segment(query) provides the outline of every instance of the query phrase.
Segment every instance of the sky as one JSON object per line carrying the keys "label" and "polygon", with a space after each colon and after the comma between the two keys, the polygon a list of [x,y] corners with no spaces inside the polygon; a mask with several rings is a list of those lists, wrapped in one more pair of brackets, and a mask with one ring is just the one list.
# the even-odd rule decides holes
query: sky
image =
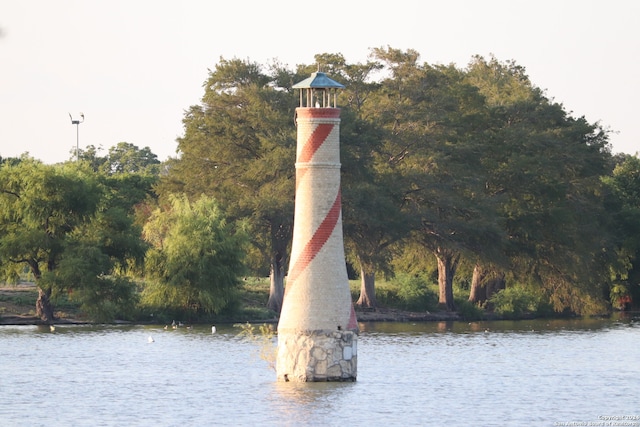
{"label": "sky", "polygon": [[[542,0],[536,1],[504,0],[397,0],[386,2],[351,0],[304,1],[283,0],[261,1],[169,0],[0,0],[0,157],[15,157],[25,153],[48,164],[73,159],[77,144],[82,150],[90,144],[105,151],[123,141],[150,150],[161,160],[176,156],[177,138],[183,135],[182,117],[190,106],[199,104],[204,92],[203,84],[220,59],[246,59],[265,65],[275,60],[294,69],[297,64],[312,64],[317,53],[341,53],[349,63],[365,62],[373,48],[413,49],[420,53],[420,62],[466,67],[474,55],[493,56],[503,62],[512,60],[524,67],[532,83],[545,91],[547,97],[563,105],[566,111],[611,130],[612,152],[634,154],[640,151],[640,135],[636,107],[640,99],[640,80],[636,61],[640,50],[640,2],[621,0]],[[78,121],[82,112],[85,120],[79,125],[72,124],[69,114]]]}

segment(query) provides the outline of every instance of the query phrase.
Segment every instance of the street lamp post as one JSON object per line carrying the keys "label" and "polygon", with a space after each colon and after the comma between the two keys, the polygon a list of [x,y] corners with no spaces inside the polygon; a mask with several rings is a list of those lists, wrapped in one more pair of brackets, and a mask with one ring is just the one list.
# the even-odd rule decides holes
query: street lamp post
{"label": "street lamp post", "polygon": [[76,153],[76,159],[78,162],[79,158],[79,124],[83,122],[84,120],[84,114],[80,113],[81,120],[74,120],[70,113],[69,112],[69,116],[71,120],[72,125],[76,125],[77,129]]}

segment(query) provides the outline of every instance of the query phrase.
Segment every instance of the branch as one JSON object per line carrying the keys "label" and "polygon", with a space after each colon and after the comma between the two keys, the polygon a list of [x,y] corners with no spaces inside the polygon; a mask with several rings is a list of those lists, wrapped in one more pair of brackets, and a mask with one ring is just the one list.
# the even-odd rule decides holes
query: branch
{"label": "branch", "polygon": [[3,189],[0,191],[1,192],[7,194],[9,194],[14,196],[18,198],[20,198],[20,195],[18,193]]}

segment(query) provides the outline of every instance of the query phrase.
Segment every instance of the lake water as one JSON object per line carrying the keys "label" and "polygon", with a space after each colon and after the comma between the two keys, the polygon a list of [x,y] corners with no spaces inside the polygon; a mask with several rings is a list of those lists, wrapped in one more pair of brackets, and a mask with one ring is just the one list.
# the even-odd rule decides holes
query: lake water
{"label": "lake water", "polygon": [[239,328],[218,325],[214,335],[209,326],[163,330],[163,326],[58,326],[54,332],[38,326],[0,326],[0,426],[275,426],[493,426],[640,425],[640,318],[629,317],[609,319],[457,323],[362,323],[358,346],[358,381],[350,383],[279,383],[268,363],[259,357],[260,345],[238,337]]}

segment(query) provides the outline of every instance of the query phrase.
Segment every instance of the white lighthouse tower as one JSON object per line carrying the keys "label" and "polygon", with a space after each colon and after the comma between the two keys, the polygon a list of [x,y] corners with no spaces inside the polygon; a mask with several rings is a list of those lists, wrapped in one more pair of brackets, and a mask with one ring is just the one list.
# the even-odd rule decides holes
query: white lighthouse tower
{"label": "white lighthouse tower", "polygon": [[295,211],[291,258],[278,329],[278,353],[276,366],[278,379],[282,381],[355,381],[357,369],[357,321],[351,298],[344,255],[340,183],[340,141],[339,136],[340,110],[337,106],[337,90],[345,87],[317,71],[307,79],[292,87],[300,90],[300,105],[296,110],[297,137]]}

